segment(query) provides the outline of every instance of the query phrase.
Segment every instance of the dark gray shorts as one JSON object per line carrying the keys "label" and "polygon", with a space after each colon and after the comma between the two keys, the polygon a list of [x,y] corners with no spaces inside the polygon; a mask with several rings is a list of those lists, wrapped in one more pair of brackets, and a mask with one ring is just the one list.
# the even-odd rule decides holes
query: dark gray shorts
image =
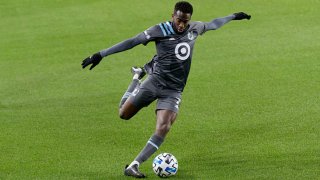
{"label": "dark gray shorts", "polygon": [[156,110],[164,109],[173,111],[177,113],[178,113],[180,102],[181,104],[181,92],[176,90],[168,89],[162,86],[158,81],[158,79],[151,75],[148,76],[148,77],[138,88],[134,90],[130,97],[130,101],[138,108],[146,107],[147,106],[155,100],[158,99],[157,104]]}

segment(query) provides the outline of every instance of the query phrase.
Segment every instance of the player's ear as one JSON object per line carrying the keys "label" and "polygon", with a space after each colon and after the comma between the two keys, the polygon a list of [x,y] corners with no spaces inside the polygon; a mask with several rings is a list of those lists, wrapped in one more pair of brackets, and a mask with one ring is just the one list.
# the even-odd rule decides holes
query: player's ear
{"label": "player's ear", "polygon": [[175,9],[172,14],[172,20],[176,14],[176,13]]}

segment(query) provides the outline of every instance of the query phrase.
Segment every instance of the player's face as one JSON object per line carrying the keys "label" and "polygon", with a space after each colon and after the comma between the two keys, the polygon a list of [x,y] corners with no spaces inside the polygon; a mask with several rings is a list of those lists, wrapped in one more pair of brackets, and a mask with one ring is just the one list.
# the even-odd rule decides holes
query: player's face
{"label": "player's face", "polygon": [[184,13],[178,10],[179,11],[177,11],[172,15],[172,19],[174,26],[175,30],[179,32],[177,33],[182,33],[188,26],[189,22],[191,19],[191,14],[189,13]]}

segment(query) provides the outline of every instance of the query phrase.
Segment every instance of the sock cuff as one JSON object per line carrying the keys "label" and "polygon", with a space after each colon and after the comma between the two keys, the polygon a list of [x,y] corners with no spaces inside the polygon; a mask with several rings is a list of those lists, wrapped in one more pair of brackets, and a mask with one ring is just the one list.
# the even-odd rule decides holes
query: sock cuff
{"label": "sock cuff", "polygon": [[159,141],[162,143],[164,140],[164,138],[155,134],[151,136],[150,140]]}
{"label": "sock cuff", "polygon": [[155,147],[157,150],[161,144],[162,144],[164,140],[165,139],[155,134],[149,139],[148,143]]}

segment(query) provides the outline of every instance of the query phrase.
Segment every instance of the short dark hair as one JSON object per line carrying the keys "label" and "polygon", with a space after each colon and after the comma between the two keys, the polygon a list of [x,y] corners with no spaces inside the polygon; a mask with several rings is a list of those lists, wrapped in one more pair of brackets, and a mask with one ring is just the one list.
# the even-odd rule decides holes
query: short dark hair
{"label": "short dark hair", "polygon": [[193,11],[193,7],[192,6],[189,2],[184,1],[180,1],[175,4],[174,12],[175,14],[178,10],[184,13],[190,13],[192,16]]}

